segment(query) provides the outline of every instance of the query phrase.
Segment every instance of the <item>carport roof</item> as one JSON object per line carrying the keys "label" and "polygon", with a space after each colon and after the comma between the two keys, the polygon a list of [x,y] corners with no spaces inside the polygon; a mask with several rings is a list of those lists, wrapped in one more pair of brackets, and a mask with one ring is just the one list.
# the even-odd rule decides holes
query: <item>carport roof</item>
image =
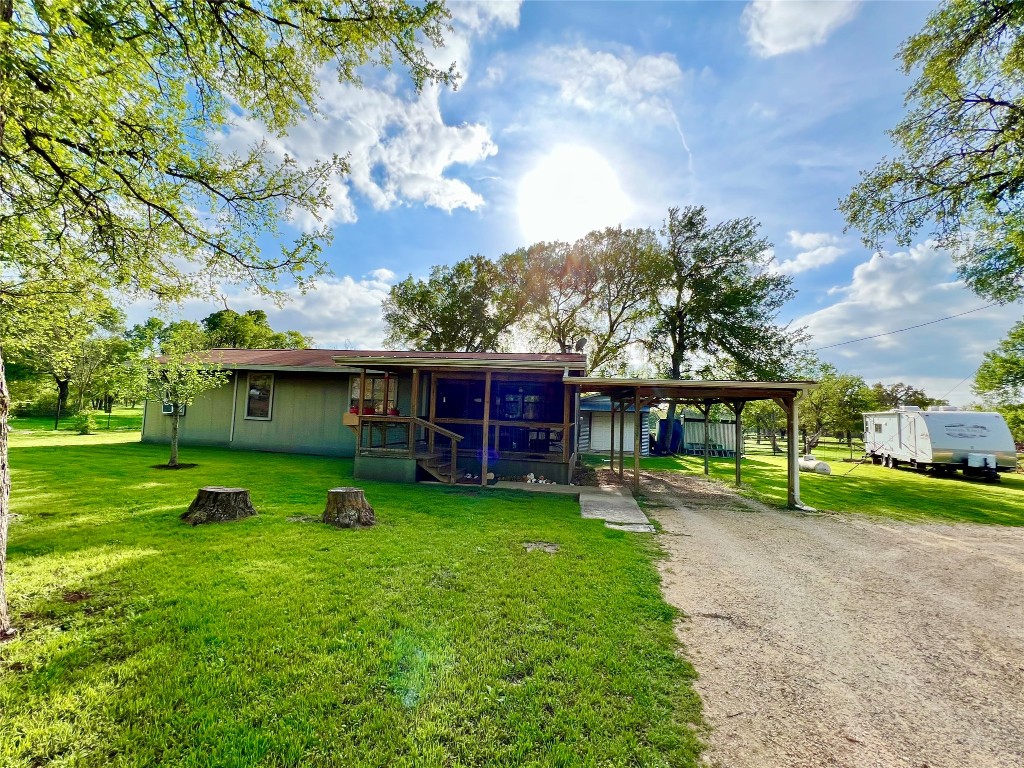
{"label": "carport roof", "polygon": [[681,402],[730,402],[795,397],[798,393],[809,391],[818,385],[813,381],[751,381],[729,380],[719,381],[695,380],[637,379],[589,377],[566,378],[564,382],[579,386],[581,392],[597,392],[618,399],[631,399],[635,397],[648,402],[672,401]]}

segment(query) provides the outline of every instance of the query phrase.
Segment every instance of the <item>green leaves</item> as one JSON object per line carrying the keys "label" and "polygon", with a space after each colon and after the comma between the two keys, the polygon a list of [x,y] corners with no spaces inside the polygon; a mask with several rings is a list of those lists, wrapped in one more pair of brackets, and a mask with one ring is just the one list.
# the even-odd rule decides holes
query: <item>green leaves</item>
{"label": "green leaves", "polygon": [[220,282],[239,282],[270,293],[286,278],[306,287],[325,269],[319,251],[330,235],[326,228],[300,234],[275,253],[262,251],[258,241],[268,234],[282,238],[278,223],[305,212],[314,222],[330,204],[332,178],[348,170],[343,157],[329,157],[307,169],[277,154],[264,141],[235,152],[224,149],[219,131],[241,112],[279,134],[317,110],[321,69],[334,64],[342,81],[359,82],[358,68],[373,64],[405,67],[418,87],[429,81],[454,83],[456,73],[431,66],[422,46],[440,43],[448,13],[440,2],[278,0],[254,4],[237,0],[202,5],[178,0],[90,0],[86,3],[16,0],[0,6],[0,255],[0,303],[10,303],[30,286],[44,290],[53,281],[82,277],[102,288],[117,287],[173,300],[195,293],[209,293]]}
{"label": "green leaves", "polygon": [[777,324],[778,311],[794,294],[791,277],[769,270],[771,243],[757,236],[759,224],[751,218],[734,219],[710,226],[704,207],[689,206],[683,209],[671,208],[661,234],[667,241],[660,258],[663,286],[659,300],[659,314],[650,343],[668,357],[668,376],[673,379],[719,375],[724,368],[734,378],[779,378],[792,366],[793,349],[807,338],[803,330]]}
{"label": "green leaves", "polygon": [[978,294],[1004,303],[1024,296],[1024,156],[1021,152],[1024,132],[1024,6],[1014,0],[947,0],[928,20],[922,31],[905,42],[900,52],[905,72],[918,71],[918,78],[907,93],[909,113],[890,133],[900,153],[895,159],[883,159],[839,204],[850,226],[861,231],[865,245],[878,250],[890,234],[899,246],[907,246],[918,232],[926,228],[940,245],[950,249],[963,277]]}

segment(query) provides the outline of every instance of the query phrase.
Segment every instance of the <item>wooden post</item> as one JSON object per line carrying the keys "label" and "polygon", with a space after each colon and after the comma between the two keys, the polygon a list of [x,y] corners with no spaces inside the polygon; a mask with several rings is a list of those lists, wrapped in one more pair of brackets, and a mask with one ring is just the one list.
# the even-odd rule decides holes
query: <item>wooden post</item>
{"label": "wooden post", "polygon": [[800,507],[799,490],[799,474],[798,455],[799,439],[798,435],[799,417],[798,410],[795,400],[795,396],[777,398],[775,402],[785,411],[787,418],[787,505],[792,508]]}
{"label": "wooden post", "polygon": [[481,471],[480,475],[481,485],[486,486],[489,463],[490,398],[491,394],[492,372],[490,369],[485,372],[485,384],[483,402],[483,417],[482,426],[483,430],[482,447]]}
{"label": "wooden post", "polygon": [[563,412],[563,433],[562,437],[563,449],[563,463],[568,463],[569,459],[569,442],[570,410],[570,387],[563,384],[564,395]]}
{"label": "wooden post", "polygon": [[609,450],[610,458],[610,468],[613,473],[615,472],[615,425],[616,411],[614,399],[609,394],[610,406],[610,446]]}
{"label": "wooden post", "polygon": [[634,423],[634,461],[633,484],[634,493],[639,493],[640,487],[640,474],[641,432],[641,409],[638,394],[639,389],[635,389],[633,402],[635,414]]}
{"label": "wooden post", "polygon": [[741,485],[741,465],[743,442],[743,437],[741,415],[745,405],[745,401],[737,401],[733,403],[733,409],[735,416],[735,443],[734,447],[735,469],[735,484],[738,489]]}
{"label": "wooden post", "polygon": [[625,400],[620,400],[619,417],[619,466],[618,475],[621,482],[624,477],[624,439],[625,417],[626,407]]}
{"label": "wooden post", "polygon": [[709,476],[709,418],[710,404],[706,399],[701,409],[704,419],[703,423],[704,429],[704,474]]}
{"label": "wooden post", "polygon": [[453,484],[456,482],[457,472],[457,444],[455,438],[450,438],[451,451],[450,470],[451,468],[450,483]]}
{"label": "wooden post", "polygon": [[[363,423],[364,405],[366,397],[366,369],[365,367],[360,370],[360,378],[359,395],[357,404],[358,416],[357,424],[359,437],[358,438],[357,450],[362,447],[363,437]],[[369,441],[372,448],[372,432]]]}
{"label": "wooden post", "polygon": [[[432,426],[435,422],[436,412],[437,384],[436,371],[430,372],[430,399],[428,411],[428,420]],[[435,434],[433,430],[429,430],[428,445],[428,452],[433,454],[435,447]]]}
{"label": "wooden post", "polygon": [[410,401],[410,419],[408,431],[408,448],[410,456],[415,456],[415,433],[416,425],[414,420],[418,415],[419,375],[418,369],[414,368],[412,372],[411,398]]}
{"label": "wooden post", "polygon": [[[388,403],[389,403],[390,375],[389,373],[385,371],[384,378],[383,398],[382,409],[382,415],[386,416],[390,415]],[[397,398],[396,400],[396,406],[397,404]]]}

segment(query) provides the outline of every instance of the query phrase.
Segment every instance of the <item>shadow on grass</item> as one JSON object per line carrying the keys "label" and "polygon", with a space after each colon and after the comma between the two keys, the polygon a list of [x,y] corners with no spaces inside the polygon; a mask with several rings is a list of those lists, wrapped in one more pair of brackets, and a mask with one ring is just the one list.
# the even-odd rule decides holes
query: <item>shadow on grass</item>
{"label": "shadow on grass", "polygon": [[[355,530],[289,523],[287,517],[321,512],[327,489],[351,480],[351,461],[189,447],[187,458],[201,466],[183,475],[147,469],[165,446],[127,445],[69,447],[58,452],[14,448],[15,506],[19,516],[10,547],[11,598],[23,635],[0,650],[0,707],[7,725],[0,734],[0,765],[27,766],[58,760],[84,765],[344,765],[697,764],[699,703],[690,683],[694,670],[677,654],[672,611],[662,600],[646,539],[606,530],[599,521],[582,520],[572,499],[507,492],[464,493],[457,489],[361,482],[381,521],[375,528]],[[243,521],[192,528],[177,521],[199,484],[247,486],[260,515]],[[558,554],[527,553],[523,541],[558,542]]]}

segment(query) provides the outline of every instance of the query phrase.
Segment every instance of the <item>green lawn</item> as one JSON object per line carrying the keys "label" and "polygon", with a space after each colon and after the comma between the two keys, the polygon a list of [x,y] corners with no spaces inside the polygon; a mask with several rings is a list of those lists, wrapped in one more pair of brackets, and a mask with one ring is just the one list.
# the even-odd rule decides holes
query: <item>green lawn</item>
{"label": "green lawn", "polygon": [[[988,483],[956,477],[944,478],[913,471],[888,469],[868,463],[856,464],[840,460],[849,457],[849,449],[844,445],[820,445],[813,455],[830,463],[833,475],[826,476],[800,472],[800,496],[804,503],[821,510],[875,515],[904,520],[927,520],[945,522],[970,522],[1019,526],[1024,524],[1024,474],[1004,473],[999,483]],[[774,505],[784,506],[786,499],[786,455],[772,456],[770,446],[748,441],[748,458],[743,461],[742,471],[745,493]],[[704,473],[702,457],[646,457],[642,462],[643,469],[680,471],[695,475]],[[711,477],[731,484],[734,479],[734,459],[712,458],[710,464]],[[856,442],[853,455],[859,459],[860,451]]]}
{"label": "green lawn", "polygon": [[[673,611],[661,599],[650,538],[613,531],[579,517],[578,504],[566,498],[478,489],[361,483],[381,522],[369,530],[340,530],[286,518],[322,512],[326,488],[351,483],[351,461],[186,447],[181,460],[200,463],[195,469],[172,472],[150,468],[166,459],[167,448],[133,443],[125,433],[85,436],[59,434],[14,435],[14,491],[9,564],[11,603],[23,634],[0,648],[0,766],[262,766],[697,765],[700,710],[690,665],[681,658],[673,633]],[[190,528],[177,520],[200,485],[248,486],[260,516],[239,522]],[[557,542],[561,551],[525,553],[523,541]]]}
{"label": "green lawn", "polygon": [[[140,406],[136,408],[113,408],[108,420],[108,414],[101,412],[93,412],[98,431],[115,430],[141,431],[143,410]],[[11,417],[10,422],[11,431],[54,431],[54,416],[29,416],[27,417]],[[75,415],[61,417],[59,424],[59,431],[77,431]]]}

